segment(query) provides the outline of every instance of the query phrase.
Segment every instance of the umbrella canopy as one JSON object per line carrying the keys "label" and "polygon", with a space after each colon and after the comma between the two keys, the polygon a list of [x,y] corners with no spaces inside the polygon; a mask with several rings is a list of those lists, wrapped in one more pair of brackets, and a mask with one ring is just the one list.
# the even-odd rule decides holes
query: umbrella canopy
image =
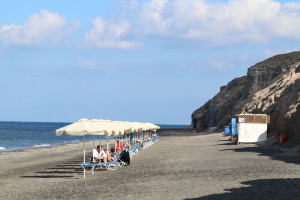
{"label": "umbrella canopy", "polygon": [[160,127],[154,124],[147,122],[143,124],[146,126],[147,130],[155,130],[160,129]]}
{"label": "umbrella canopy", "polygon": [[105,130],[106,133],[110,135],[113,134],[123,135],[124,133],[129,131],[130,129],[131,131],[131,126],[120,121],[102,120],[93,119],[92,121],[98,122],[101,129]]}
{"label": "umbrella canopy", "polygon": [[106,130],[102,127],[100,126],[100,122],[86,119],[80,119],[80,120],[76,122],[66,126],[53,131],[53,135],[54,134],[58,136],[63,134],[64,135],[71,136],[75,136],[94,135],[102,135],[106,134]]}
{"label": "umbrella canopy", "polygon": [[80,119],[80,120],[74,123],[70,124],[66,126],[53,131],[53,134],[58,135],[56,136],[62,135],[73,136],[96,135],[107,135],[118,134],[124,135],[122,134],[126,133],[133,131],[134,132],[150,130],[156,130],[160,128],[160,127],[151,123],[129,122],[115,121],[107,120],[91,119],[93,120],[84,119]]}
{"label": "umbrella canopy", "polygon": [[130,126],[131,124],[132,131],[134,132],[138,132],[143,130],[143,124],[139,122],[127,122]]}
{"label": "umbrella canopy", "polygon": [[132,131],[132,128],[130,124],[120,121],[114,121],[115,132],[116,134],[120,134],[124,135],[122,134],[128,133]]}
{"label": "umbrella canopy", "polygon": [[[153,124],[149,123],[131,122],[113,121],[109,120],[93,119],[92,120],[86,119],[81,119],[78,121],[63,127],[56,130],[52,133],[58,136],[62,135],[73,136],[97,135],[110,135],[115,134],[122,135],[126,133],[143,131],[148,130],[155,130],[159,128],[159,127]],[[85,142],[84,144],[84,164],[85,162]],[[84,171],[84,179],[85,177],[85,169]]]}

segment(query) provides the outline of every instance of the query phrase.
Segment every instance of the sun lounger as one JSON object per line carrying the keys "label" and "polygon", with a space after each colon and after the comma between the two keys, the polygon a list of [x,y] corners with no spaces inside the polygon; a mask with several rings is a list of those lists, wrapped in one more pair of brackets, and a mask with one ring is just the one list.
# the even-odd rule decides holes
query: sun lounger
{"label": "sun lounger", "polygon": [[129,150],[129,154],[131,158],[135,155],[137,155],[140,150],[139,144],[136,144],[132,146],[131,147]]}
{"label": "sun lounger", "polygon": [[100,168],[102,167],[108,170],[115,170],[116,168],[115,169],[113,165],[110,165],[110,162],[100,162],[100,161],[95,163],[93,162],[89,162],[81,163],[81,167],[85,170],[83,171],[92,171],[92,174],[94,174],[94,170],[97,168],[101,169]]}
{"label": "sun lounger", "polygon": [[143,142],[142,145],[143,143],[143,148],[147,148],[151,146],[156,142],[158,141],[159,136],[155,136],[151,138],[151,139],[147,141],[143,141]]}
{"label": "sun lounger", "polygon": [[121,167],[125,165],[127,163],[122,162],[120,159],[123,153],[122,151],[122,153],[114,158],[114,160],[107,162],[100,162],[102,161],[94,162],[96,163],[90,161],[90,162],[81,163],[81,166],[84,170],[84,175],[86,171],[92,171],[92,174],[94,174],[95,169],[98,168],[100,169],[102,167],[106,169],[112,171],[110,170],[115,170],[119,167]]}

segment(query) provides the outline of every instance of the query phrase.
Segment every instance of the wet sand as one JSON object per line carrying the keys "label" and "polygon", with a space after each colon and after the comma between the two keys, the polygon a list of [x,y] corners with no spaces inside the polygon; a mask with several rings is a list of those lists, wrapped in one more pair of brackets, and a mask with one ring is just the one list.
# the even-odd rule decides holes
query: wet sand
{"label": "wet sand", "polygon": [[[115,171],[96,170],[94,175],[87,171],[86,179],[83,179],[83,171],[80,166],[83,159],[83,144],[71,144],[60,146],[4,153],[0,153],[0,199],[109,199],[232,199],[300,199],[300,155],[299,151],[292,153],[282,152],[281,147],[276,144],[259,146],[252,144],[233,145],[226,137],[219,133],[209,135],[181,136],[166,136],[160,137],[159,141],[150,147],[142,151],[131,160],[131,165],[119,169]],[[87,144],[87,149],[91,149],[91,144]]]}

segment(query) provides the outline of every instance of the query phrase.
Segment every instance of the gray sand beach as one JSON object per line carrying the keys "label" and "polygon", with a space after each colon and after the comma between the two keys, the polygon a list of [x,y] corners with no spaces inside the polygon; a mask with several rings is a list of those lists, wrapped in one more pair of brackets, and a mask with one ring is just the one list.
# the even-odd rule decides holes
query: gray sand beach
{"label": "gray sand beach", "polygon": [[0,157],[0,199],[83,199],[87,200],[104,199],[225,199],[300,199],[300,152],[282,153],[280,146],[276,144],[259,146],[252,144],[233,145],[228,139],[220,133],[208,134],[210,135],[170,136],[160,137],[159,141],[150,147],[142,151],[132,159],[130,165],[114,171],[96,170],[94,175],[87,171],[86,179],[83,179],[83,171],[80,166],[83,156],[82,144],[70,144],[59,146],[11,152],[1,152]]}

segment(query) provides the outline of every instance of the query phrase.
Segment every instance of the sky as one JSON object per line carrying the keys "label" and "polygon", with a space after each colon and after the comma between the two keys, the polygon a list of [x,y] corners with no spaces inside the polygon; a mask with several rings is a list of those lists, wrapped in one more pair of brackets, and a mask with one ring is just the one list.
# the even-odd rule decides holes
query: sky
{"label": "sky", "polygon": [[234,78],[246,75],[249,67],[274,55],[300,50],[300,1],[294,0],[281,1],[275,0],[129,0],[93,0],[85,1],[79,0],[49,1],[27,0],[0,0],[0,121],[70,122],[76,121],[82,118],[146,122],[158,124],[178,124],[187,125],[191,123],[191,114],[219,92],[221,86],[225,85]]}

